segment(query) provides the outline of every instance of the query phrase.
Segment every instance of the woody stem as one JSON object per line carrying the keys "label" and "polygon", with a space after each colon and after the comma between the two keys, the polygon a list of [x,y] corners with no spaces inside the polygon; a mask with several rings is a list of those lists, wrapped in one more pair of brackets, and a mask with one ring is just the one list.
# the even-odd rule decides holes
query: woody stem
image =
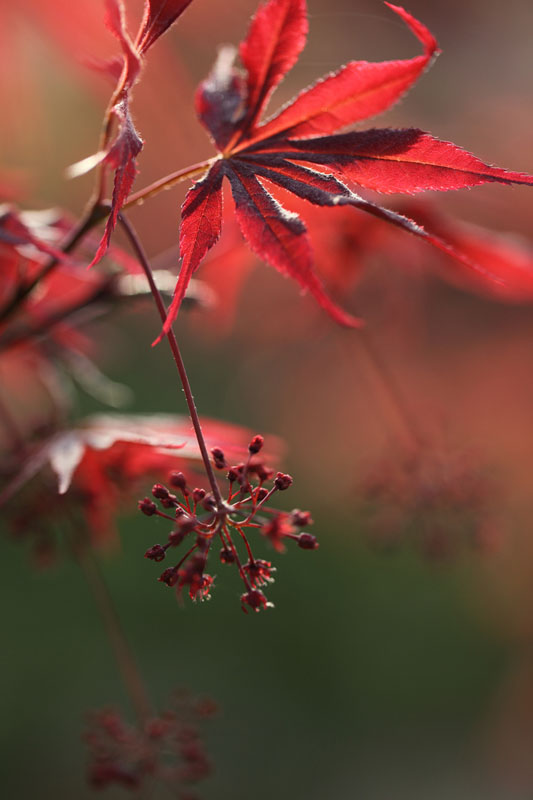
{"label": "woody stem", "polygon": [[[179,347],[174,332],[170,330],[166,335],[178,372],[186,400],[190,416],[195,432],[205,470],[219,511],[224,510],[224,504],[208,453],[193,395]],[[166,320],[167,312],[163,300],[154,280],[151,268],[139,239],[133,227],[123,214],[119,214],[118,218],[142,267],[147,279],[162,322]]]}

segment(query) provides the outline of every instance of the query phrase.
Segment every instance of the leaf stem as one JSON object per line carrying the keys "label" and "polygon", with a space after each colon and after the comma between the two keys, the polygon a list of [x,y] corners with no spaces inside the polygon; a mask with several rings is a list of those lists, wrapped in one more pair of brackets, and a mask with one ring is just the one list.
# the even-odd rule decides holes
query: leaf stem
{"label": "leaf stem", "polygon": [[157,180],[148,186],[132,194],[122,208],[124,210],[141,203],[148,198],[157,194],[162,190],[166,190],[188,178],[192,178],[206,171],[221,156],[215,156],[208,159],[177,171]]}
{"label": "leaf stem", "polygon": [[98,561],[88,548],[82,547],[77,550],[76,555],[101,616],[123,680],[139,722],[142,727],[152,715],[152,710],[144,683],[124,631],[110,592],[101,571]]}
{"label": "leaf stem", "polygon": [[[219,512],[225,512],[225,507],[209,456],[207,449],[194,399],[186,370],[174,332],[170,330],[166,335],[178,372],[186,400],[190,416],[195,432],[206,474],[214,496]],[[148,260],[141,243],[133,227],[126,217],[121,213],[118,218],[142,267],[147,279],[162,322],[166,320],[167,312],[160,293],[156,285]]]}

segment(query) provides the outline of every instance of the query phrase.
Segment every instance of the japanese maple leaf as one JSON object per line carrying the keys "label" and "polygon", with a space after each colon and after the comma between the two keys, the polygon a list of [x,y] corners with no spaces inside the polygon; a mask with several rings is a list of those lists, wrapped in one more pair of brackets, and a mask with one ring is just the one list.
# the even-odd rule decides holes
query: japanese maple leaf
{"label": "japanese maple leaf", "polygon": [[183,204],[180,237],[181,269],[163,332],[167,332],[175,319],[190,278],[221,233],[223,178],[228,178],[241,232],[255,254],[308,290],[337,323],[355,327],[361,322],[342,310],[328,296],[314,270],[306,227],[298,216],[282,207],[265,186],[279,187],[317,206],[353,206],[422,238],[492,280],[501,280],[408,218],[358,196],[344,183],[345,179],[361,187],[387,193],[414,193],[419,191],[456,189],[488,182],[532,184],[532,177],[489,166],[452,143],[441,141],[417,129],[383,129],[332,135],[335,131],[382,112],[398,101],[423,73],[438,52],[436,41],[428,29],[402,8],[386,3],[408,26],[424,47],[423,54],[410,59],[372,63],[354,60],[301,92],[296,98],[264,122],[259,121],[272,92],[295,63],[305,43],[307,28],[306,0],[270,0],[260,7],[238,52],[245,72],[234,67],[235,50],[224,47],[210,75],[200,86],[196,98],[197,113],[220,152],[205,176],[191,188]]}
{"label": "japanese maple leaf", "polygon": [[136,38],[132,40],[127,30],[123,0],[106,0],[106,25],[119,42],[122,50],[122,69],[115,58],[108,63],[108,70],[111,76],[118,80],[110,112],[110,118],[115,120],[117,131],[114,141],[108,149],[87,158],[70,168],[70,174],[74,176],[81,175],[103,162],[114,171],[114,179],[110,214],[99,246],[90,266],[99,262],[107,250],[120,211],[130,192],[137,173],[136,160],[144,144],[134,125],[129,108],[132,89],[139,76],[145,54],[154,43],[178,18],[192,0],[145,0],[144,13]]}

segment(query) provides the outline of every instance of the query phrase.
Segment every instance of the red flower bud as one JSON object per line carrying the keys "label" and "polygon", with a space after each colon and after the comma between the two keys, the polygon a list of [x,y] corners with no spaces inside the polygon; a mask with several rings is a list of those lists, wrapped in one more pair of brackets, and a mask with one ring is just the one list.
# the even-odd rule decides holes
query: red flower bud
{"label": "red flower bud", "polygon": [[303,549],[313,550],[318,548],[319,544],[315,536],[308,533],[301,532],[297,539],[298,546]]}
{"label": "red flower bud", "polygon": [[187,482],[185,475],[181,472],[172,472],[169,477],[169,481],[172,486],[184,492],[186,491]]}
{"label": "red flower bud", "polygon": [[148,516],[154,515],[157,511],[157,506],[153,501],[148,498],[144,498],[143,500],[139,501],[138,506],[139,510],[143,513]]}
{"label": "red flower bud", "polygon": [[145,553],[144,557],[157,562],[163,561],[166,555],[166,551],[164,547],[158,544],[156,544],[149,548]]}
{"label": "red flower bud", "polygon": [[216,447],[211,450],[213,458],[215,467],[218,469],[223,469],[226,465],[224,453],[220,448]]}
{"label": "red flower bud", "polygon": [[251,441],[248,448],[251,454],[257,454],[262,448],[264,444],[264,438],[260,435],[255,435]]}
{"label": "red flower bud", "polygon": [[292,476],[278,472],[274,481],[274,485],[278,490],[282,491],[288,489],[292,485],[293,481]]}

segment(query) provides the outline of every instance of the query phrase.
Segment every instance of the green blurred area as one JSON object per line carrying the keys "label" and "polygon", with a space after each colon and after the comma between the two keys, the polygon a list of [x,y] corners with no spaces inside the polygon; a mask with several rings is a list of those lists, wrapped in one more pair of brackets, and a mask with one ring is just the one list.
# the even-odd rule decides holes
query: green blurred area
{"label": "green blurred area", "polygon": [[[476,740],[487,708],[508,660],[502,647],[475,624],[461,602],[460,569],[432,569],[412,556],[376,556],[354,543],[354,530],[337,530],[326,515],[316,521],[322,544],[319,552],[290,552],[276,559],[278,579],[268,594],[277,607],[265,614],[245,616],[239,609],[237,577],[220,565],[211,602],[179,607],[171,591],[156,582],[157,566],[141,558],[146,545],[157,539],[151,520],[135,519],[123,522],[123,553],[105,562],[105,574],[154,699],[163,707],[172,688],[183,687],[216,700],[221,710],[204,728],[215,772],[204,790],[205,797],[234,799],[282,797],[315,798],[479,798],[491,796],[476,763]],[[42,573],[30,570],[21,549],[9,547],[2,560],[5,653],[1,673],[3,704],[1,715],[5,797],[32,798],[38,782],[40,798],[90,797],[80,778],[84,770],[84,749],[78,736],[84,714],[93,707],[127,705],[101,625],[80,571],[69,563]],[[107,790],[110,799],[124,794]]]}
{"label": "green blurred area", "polygon": [[[360,523],[348,509],[331,509],[317,488],[296,480],[287,502],[312,509],[321,546],[315,553],[289,548],[285,555],[273,553],[264,542],[253,543],[256,556],[271,558],[277,567],[276,582],[267,591],[276,608],[257,615],[244,615],[239,608],[240,581],[229,566],[215,565],[216,579],[212,599],[202,604],[177,603],[173,592],[155,581],[161,569],[142,557],[147,546],[166,538],[166,522],[137,516],[121,521],[121,551],[102,558],[105,576],[157,707],[164,708],[172,689],[181,687],[216,700],[220,711],[204,728],[214,772],[201,793],[207,799],[236,800],[272,798],[406,798],[502,798],[510,795],[489,791],[478,744],[492,699],[505,673],[509,653],[475,617],[466,587],[476,566],[470,563],[435,565],[410,552],[374,553],[361,543]],[[116,705],[133,718],[97,613],[81,571],[67,560],[45,571],[34,570],[23,547],[7,541],[2,560],[4,656],[1,667],[2,703],[1,718],[5,797],[31,800],[37,789],[39,798],[88,798],[94,795],[84,787],[85,750],[80,738],[85,714],[91,709]],[[149,383],[133,371],[133,363],[150,344],[148,324],[123,331],[132,353],[113,374],[134,384],[140,410],[175,410],[178,396],[167,351],[160,346],[152,356]],[[215,349],[217,369],[206,371],[202,347],[184,346],[200,408],[205,415],[227,417],[235,406],[214,390],[231,363]],[[239,409],[240,421],[254,428],[268,412]],[[80,397],[79,414],[93,410],[94,402]],[[125,791],[105,790],[109,800],[125,796]]]}

